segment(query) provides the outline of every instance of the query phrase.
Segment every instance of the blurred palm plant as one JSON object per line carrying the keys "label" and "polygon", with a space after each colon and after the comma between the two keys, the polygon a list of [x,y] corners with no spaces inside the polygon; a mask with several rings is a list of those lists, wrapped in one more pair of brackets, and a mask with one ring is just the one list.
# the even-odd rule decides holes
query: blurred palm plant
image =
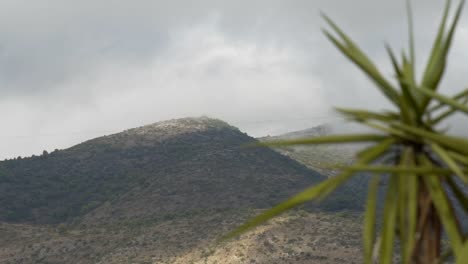
{"label": "blurred palm plant", "polygon": [[[309,201],[322,199],[358,172],[372,172],[372,177],[369,182],[368,198],[364,217],[363,240],[365,263],[371,263],[373,259],[383,263],[392,263],[395,241],[400,241],[401,255],[403,263],[435,263],[441,261],[441,239],[443,232],[447,235],[450,247],[450,254],[460,263],[467,263],[468,239],[461,227],[454,210],[454,203],[458,203],[468,214],[468,198],[462,187],[468,185],[468,139],[447,134],[437,126],[442,122],[457,113],[468,114],[468,88],[453,96],[441,95],[437,90],[446,67],[447,56],[462,9],[465,0],[461,0],[452,18],[450,20],[451,0],[446,0],[445,10],[426,66],[420,81],[416,81],[415,64],[415,52],[411,8],[408,0],[409,36],[409,54],[403,52],[399,61],[390,47],[386,46],[395,74],[396,80],[392,82],[385,78],[376,66],[352,40],[327,16],[322,15],[332,31],[323,30],[324,34],[342,53],[365,73],[388,100],[394,105],[396,110],[379,112],[360,109],[346,109],[338,108],[337,111],[349,119],[372,128],[376,133],[326,136],[295,140],[264,143],[269,146],[282,146],[316,144],[368,142],[372,144],[358,153],[355,164],[342,168],[341,173],[317,185],[310,187],[286,201],[250,220],[229,235],[234,236],[262,223],[287,210]],[[382,215],[383,222],[379,232],[376,231],[376,211],[378,187],[384,175],[388,175]],[[448,199],[449,192],[453,193],[454,199]]]}

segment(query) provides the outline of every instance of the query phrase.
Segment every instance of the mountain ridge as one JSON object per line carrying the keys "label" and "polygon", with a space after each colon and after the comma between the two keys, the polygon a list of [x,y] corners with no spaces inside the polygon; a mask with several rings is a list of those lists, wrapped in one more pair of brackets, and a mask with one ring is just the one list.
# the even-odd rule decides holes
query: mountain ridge
{"label": "mountain ridge", "polygon": [[[170,120],[136,128],[86,141],[70,148],[35,157],[0,162],[0,212],[0,221],[19,221],[45,223],[56,223],[87,215],[86,219],[107,221],[132,217],[151,217],[155,215],[175,213],[173,211],[198,209],[227,209],[231,207],[269,207],[323,178],[299,163],[267,148],[245,148],[244,145],[254,143],[255,139],[222,121],[205,117]],[[143,205],[151,205],[146,210]]]}
{"label": "mountain ridge", "polygon": [[[302,190],[326,178],[296,161],[269,148],[261,147],[244,147],[258,141],[221,120],[203,117],[168,120],[89,140],[67,149],[33,157],[0,162],[0,263],[12,264],[61,263],[244,263],[309,263],[314,260],[323,263],[342,263],[343,259],[359,261],[359,217],[349,214],[322,213],[321,209],[346,208],[354,194],[344,193],[344,197],[331,201],[327,198],[321,207],[303,207],[308,211],[292,211],[261,228],[225,245],[216,244],[217,239],[256,214],[273,206]],[[336,235],[347,237],[346,241],[333,240]],[[304,234],[314,241],[301,240],[299,234]]]}

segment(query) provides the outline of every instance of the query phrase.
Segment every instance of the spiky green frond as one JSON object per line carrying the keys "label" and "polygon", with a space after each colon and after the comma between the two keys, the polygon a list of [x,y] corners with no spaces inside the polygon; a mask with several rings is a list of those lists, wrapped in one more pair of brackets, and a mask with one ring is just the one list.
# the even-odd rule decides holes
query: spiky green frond
{"label": "spiky green frond", "polygon": [[381,141],[387,138],[387,136],[376,134],[358,134],[354,135],[340,135],[324,136],[291,140],[269,141],[256,144],[257,145],[268,146],[272,147],[285,146],[301,145],[318,144],[332,144],[347,143],[351,143],[372,142]]}
{"label": "spiky green frond", "polygon": [[384,208],[383,224],[381,234],[382,232],[382,241],[379,253],[380,253],[380,263],[384,264],[388,264],[392,263],[392,257],[394,244],[396,223],[397,211],[397,193],[396,191],[398,187],[397,184],[397,177],[391,177],[386,195],[385,203]]}
{"label": "spiky green frond", "polygon": [[372,264],[372,257],[373,249],[375,241],[376,217],[377,197],[378,188],[380,180],[380,175],[376,175],[369,181],[369,188],[364,219],[363,237],[364,259],[364,263],[368,264]]}
{"label": "spiky green frond", "polygon": [[398,105],[399,98],[398,100],[399,95],[397,91],[389,81],[385,79],[373,62],[366,55],[330,18],[323,14],[321,15],[329,25],[334,31],[341,39],[341,41],[339,40],[326,30],[322,30],[327,37],[338,49],[361,69],[370,79],[374,81],[385,96],[392,102],[396,105]]}
{"label": "spiky green frond", "polygon": [[424,86],[420,87],[416,87],[415,89],[424,94],[428,97],[439,101],[442,102],[448,106],[449,106],[467,114],[468,114],[468,106],[453,99],[440,94],[433,91]]}
{"label": "spiky green frond", "polygon": [[[422,79],[421,86],[433,91],[437,89],[445,70],[448,52],[451,45],[454,33],[461,14],[462,9],[464,5],[464,0],[462,0],[457,8],[455,16],[447,32],[446,29],[446,25],[448,21],[448,16],[450,9],[450,5],[451,1],[446,1],[446,5],[443,18],[435,41],[432,50],[431,54]],[[426,96],[422,96],[421,105],[422,103],[422,109],[426,108],[430,101],[430,97]]]}
{"label": "spiky green frond", "polygon": [[[446,231],[451,243],[455,256],[458,256],[462,247],[464,239],[457,222],[453,210],[453,208],[446,194],[444,189],[441,184],[441,179],[434,173],[430,173],[425,175],[423,178],[430,193],[439,216],[442,223]],[[428,166],[432,166],[432,163],[425,156],[421,155],[417,158],[421,163]]]}

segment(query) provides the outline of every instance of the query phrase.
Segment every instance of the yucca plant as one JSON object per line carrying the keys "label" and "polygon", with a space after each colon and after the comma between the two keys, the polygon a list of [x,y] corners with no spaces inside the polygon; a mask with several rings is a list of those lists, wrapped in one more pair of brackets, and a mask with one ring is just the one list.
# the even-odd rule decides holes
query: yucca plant
{"label": "yucca plant", "polygon": [[[269,146],[287,146],[296,145],[367,142],[371,144],[357,154],[355,164],[343,168],[339,174],[305,190],[286,201],[252,219],[230,234],[237,235],[274,217],[285,211],[309,201],[322,199],[359,172],[370,172],[369,188],[363,232],[363,249],[365,263],[372,263],[374,259],[380,263],[392,263],[395,241],[399,241],[400,255],[403,263],[435,263],[442,262],[441,242],[446,233],[449,244],[448,255],[452,255],[458,263],[468,263],[468,239],[461,227],[454,210],[455,203],[459,204],[464,211],[468,214],[468,198],[463,189],[468,183],[468,138],[450,135],[439,127],[441,122],[457,113],[468,114],[468,88],[453,96],[443,95],[437,91],[446,67],[447,56],[464,3],[465,1],[461,0],[452,18],[449,14],[451,9],[451,1],[447,0],[441,23],[421,79],[417,81],[415,70],[415,52],[411,8],[408,0],[409,36],[409,53],[403,52],[399,61],[390,47],[386,47],[394,72],[394,80],[387,79],[376,66],[355,43],[327,16],[323,17],[332,30],[322,30],[327,38],[350,60],[365,73],[385,97],[394,105],[396,110],[391,110],[378,112],[360,109],[346,109],[338,108],[337,111],[349,119],[369,127],[376,132],[366,134],[336,135],[265,143]],[[385,177],[386,188],[382,214],[376,213],[378,187]],[[381,228],[376,228],[376,218],[380,215],[382,220]],[[453,198],[449,200],[449,192]]]}

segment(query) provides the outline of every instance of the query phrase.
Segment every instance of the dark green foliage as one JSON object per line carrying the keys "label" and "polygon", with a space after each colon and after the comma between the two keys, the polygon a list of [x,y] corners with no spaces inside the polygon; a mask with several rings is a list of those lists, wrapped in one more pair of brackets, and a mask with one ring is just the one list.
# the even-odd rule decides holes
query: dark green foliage
{"label": "dark green foliage", "polygon": [[323,177],[294,161],[267,148],[246,148],[242,145],[254,142],[254,139],[220,121],[207,119],[202,122],[213,122],[207,130],[166,135],[164,131],[156,131],[140,134],[138,129],[99,138],[80,144],[69,149],[57,151],[42,156],[0,162],[0,220],[14,222],[56,223],[83,215],[107,203],[102,212],[107,220],[125,218],[130,216],[169,215],[195,209],[238,208],[266,208],[319,180]]}

